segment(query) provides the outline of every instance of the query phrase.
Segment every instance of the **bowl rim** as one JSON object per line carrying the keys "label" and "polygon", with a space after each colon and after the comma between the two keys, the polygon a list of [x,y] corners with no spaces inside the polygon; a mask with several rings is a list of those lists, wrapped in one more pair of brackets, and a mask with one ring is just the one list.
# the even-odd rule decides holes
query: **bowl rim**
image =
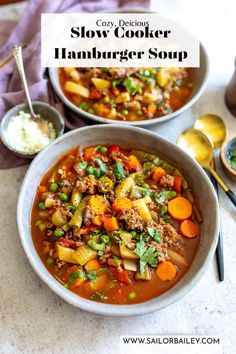
{"label": "bowl rim", "polygon": [[[23,151],[15,149],[10,145],[5,137],[4,131],[3,127],[6,121],[8,120],[11,112],[14,116],[16,111],[22,109],[22,111],[24,107],[28,107],[28,104],[23,102],[14,106],[7,111],[5,113],[2,118],[0,122],[0,138],[2,142],[9,150],[18,155],[19,155],[24,158],[28,158],[30,159],[37,155],[40,152],[32,153],[27,153]],[[65,128],[65,122],[62,115],[59,110],[58,110],[53,106],[45,102],[39,101],[32,101],[32,105],[40,105],[45,107],[49,110],[53,111],[57,116],[61,126],[60,130],[58,133],[57,138],[61,136],[62,136],[63,133]]]}
{"label": "bowl rim", "polygon": [[[184,151],[178,146],[164,138],[154,133],[138,127],[128,127],[117,124],[111,125],[95,125],[76,129],[69,132],[58,138],[40,152],[32,162],[24,178],[19,195],[17,205],[17,222],[20,241],[27,258],[33,269],[40,278],[51,290],[68,303],[83,310],[101,315],[122,317],[142,315],[157,311],[175,302],[188,293],[200,280],[213,256],[216,248],[218,238],[219,224],[219,207],[215,191],[209,180],[208,176],[196,162]],[[28,241],[24,236],[25,233],[22,218],[22,211],[24,207],[25,190],[27,190],[28,179],[30,179],[31,172],[42,158],[56,145],[71,137],[79,132],[85,134],[90,130],[108,129],[114,129],[129,130],[133,132],[140,132],[152,138],[154,138],[165,143],[168,142],[174,150],[176,150],[185,155],[186,159],[190,162],[192,166],[200,172],[211,193],[214,200],[215,224],[213,237],[207,254],[200,267],[191,276],[189,270],[185,275],[175,286],[165,293],[151,300],[137,304],[129,305],[118,305],[101,303],[80,297],[62,286],[48,271],[40,259],[34,246],[33,253]],[[62,151],[58,156],[63,153]]]}
{"label": "bowl rim", "polygon": [[[51,83],[53,89],[59,98],[69,109],[75,113],[80,117],[96,123],[113,124],[123,124],[127,126],[135,126],[142,127],[160,124],[172,119],[181,114],[191,107],[200,97],[204,91],[207,85],[209,74],[209,58],[208,54],[204,45],[199,40],[199,52],[203,54],[205,62],[205,71],[203,75],[202,81],[196,93],[181,107],[177,110],[171,113],[161,117],[154,118],[149,120],[137,121],[121,121],[104,118],[94,114],[89,113],[85,111],[78,107],[74,104],[66,97],[61,88],[59,82],[59,77],[58,72],[59,68],[51,67],[48,68],[49,79]],[[142,10],[138,9],[131,9],[125,8],[124,11],[134,11],[138,12]],[[118,11],[108,11],[111,13],[114,13]],[[153,13],[150,11],[146,11],[144,12]],[[199,68],[201,68],[201,62]]]}

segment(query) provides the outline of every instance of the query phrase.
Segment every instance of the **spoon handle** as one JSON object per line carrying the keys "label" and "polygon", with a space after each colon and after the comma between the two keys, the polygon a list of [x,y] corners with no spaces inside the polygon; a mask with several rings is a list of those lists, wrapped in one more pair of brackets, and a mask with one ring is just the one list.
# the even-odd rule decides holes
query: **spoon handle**
{"label": "spoon handle", "polygon": [[211,166],[209,166],[208,169],[212,176],[213,176],[224,191],[236,208],[236,195],[232,192],[228,186],[221,178]]}
{"label": "spoon handle", "polygon": [[[221,219],[220,221],[220,225],[219,230],[218,241],[216,251],[217,266],[218,272],[218,276],[220,281],[223,281],[224,279],[224,262],[223,243],[223,239],[222,228]],[[211,181],[215,189],[218,198],[219,200],[219,196],[218,185],[216,179],[212,176],[210,176]],[[214,156],[211,162],[211,166],[215,171],[215,161]]]}
{"label": "spoon handle", "polygon": [[229,189],[226,193],[227,195],[235,206],[236,206],[236,195]]}
{"label": "spoon handle", "polygon": [[22,50],[22,46],[18,45],[15,45],[12,49],[12,51],[15,61],[17,65],[18,70],[23,86],[23,87],[27,101],[30,111],[31,115],[34,116],[35,116],[34,110],[33,109],[31,100],[28,86],[25,73],[23,62]]}

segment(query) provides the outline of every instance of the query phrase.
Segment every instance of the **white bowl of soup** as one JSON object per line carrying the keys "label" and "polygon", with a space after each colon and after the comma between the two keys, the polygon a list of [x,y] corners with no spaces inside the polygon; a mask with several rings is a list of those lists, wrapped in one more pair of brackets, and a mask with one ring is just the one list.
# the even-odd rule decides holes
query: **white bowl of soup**
{"label": "white bowl of soup", "polygon": [[214,253],[217,241],[218,227],[218,205],[215,193],[206,174],[193,159],[178,147],[155,134],[139,128],[116,125],[96,126],[74,130],[59,138],[39,153],[32,163],[25,177],[18,200],[17,217],[20,239],[25,252],[33,268],[43,281],[57,294],[71,304],[85,310],[106,315],[128,316],[148,313],[161,309],[182,297],[194,286],[203,274]]}

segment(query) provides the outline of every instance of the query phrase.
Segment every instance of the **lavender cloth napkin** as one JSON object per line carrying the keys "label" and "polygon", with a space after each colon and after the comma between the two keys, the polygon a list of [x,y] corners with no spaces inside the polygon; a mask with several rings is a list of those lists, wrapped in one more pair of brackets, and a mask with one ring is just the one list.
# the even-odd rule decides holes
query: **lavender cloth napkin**
{"label": "lavender cloth napkin", "polygon": [[[5,43],[0,49],[0,60],[7,56],[14,44],[24,43],[28,46],[23,50],[24,62],[27,73],[28,82],[32,99],[47,102],[54,106],[62,112],[65,118],[66,126],[69,129],[80,127],[87,124],[83,120],[68,112],[56,96],[50,85],[45,69],[41,68],[40,57],[40,29],[41,13],[85,12],[94,12],[121,7],[134,8],[149,7],[149,0],[52,0],[31,0],[28,5],[20,21],[17,25],[9,21],[0,21],[0,44]],[[4,113],[12,107],[20,103],[25,102],[25,99],[20,80],[13,59],[0,69],[0,119]],[[9,151],[0,141],[0,169],[15,167],[28,163],[28,160],[18,157]]]}

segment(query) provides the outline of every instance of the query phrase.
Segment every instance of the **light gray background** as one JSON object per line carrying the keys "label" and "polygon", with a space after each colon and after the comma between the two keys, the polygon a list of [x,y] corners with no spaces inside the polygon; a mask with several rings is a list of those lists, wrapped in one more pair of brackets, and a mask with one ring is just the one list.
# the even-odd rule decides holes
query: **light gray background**
{"label": "light gray background", "polygon": [[[230,354],[235,352],[236,282],[235,210],[223,194],[220,194],[220,204],[224,237],[225,271],[225,280],[222,284],[218,282],[215,259],[197,286],[186,296],[175,304],[157,313],[141,317],[131,318],[106,318],[81,311],[72,307],[56,296],[41,282],[28,263],[19,243],[16,224],[16,203],[21,183],[27,167],[23,167],[0,172],[0,198],[1,202],[0,215],[0,353],[67,353],[96,354],[119,353],[119,336],[136,334],[183,334],[220,335],[223,341],[224,353]],[[211,68],[209,82],[206,92],[193,108],[176,119],[154,130],[176,143],[177,135],[184,129],[191,126],[195,118],[207,112],[219,114],[226,122],[230,135],[236,135],[236,119],[231,116],[224,106],[224,91],[234,69],[234,59],[236,55],[236,7],[235,0],[200,0],[196,1],[182,0],[152,0],[152,9],[165,14],[169,14],[182,21],[203,41],[209,53]],[[0,18],[18,19],[24,8],[24,4],[0,7]],[[228,180],[218,165],[219,172],[228,182],[236,193],[235,183]]]}

